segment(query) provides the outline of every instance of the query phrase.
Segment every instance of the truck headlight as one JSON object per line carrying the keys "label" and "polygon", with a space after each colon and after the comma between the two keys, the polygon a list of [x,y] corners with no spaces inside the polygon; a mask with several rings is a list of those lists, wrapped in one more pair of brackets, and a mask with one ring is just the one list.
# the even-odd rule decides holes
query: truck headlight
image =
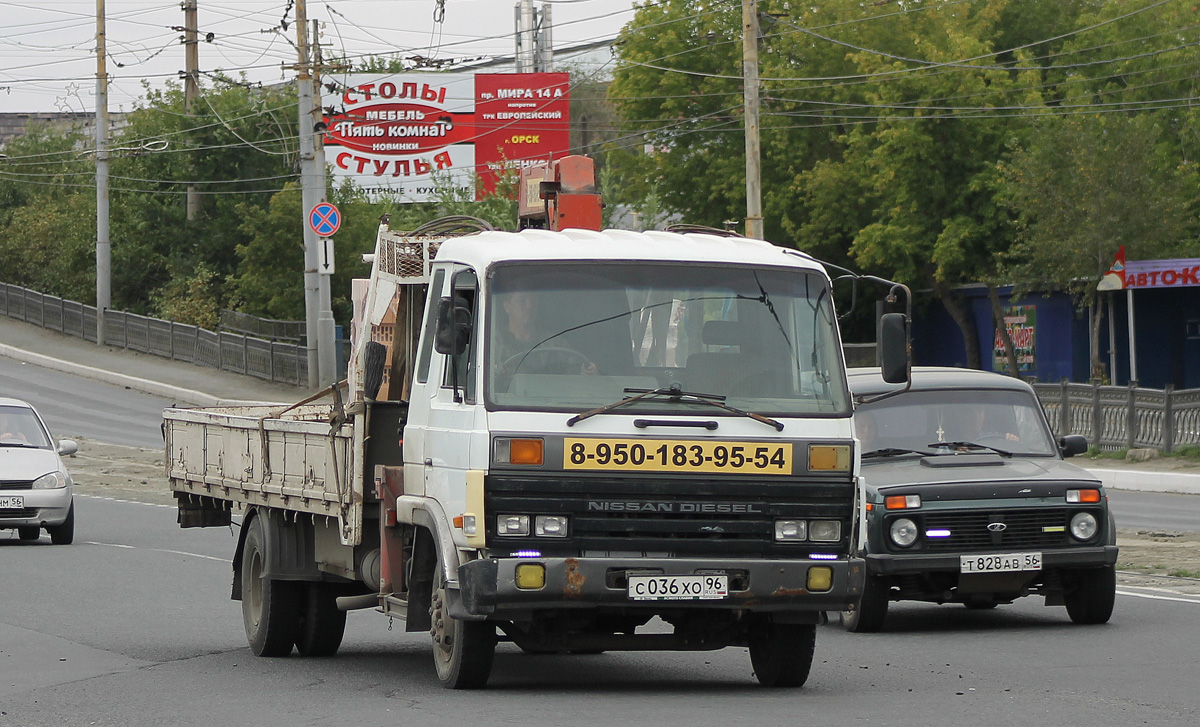
{"label": "truck headlight", "polygon": [[841,522],[836,520],[814,520],[809,522],[809,540],[815,542],[838,542],[841,538]]}
{"label": "truck headlight", "polygon": [[498,536],[528,536],[530,532],[530,519],[528,515],[498,515],[496,525],[496,532]]}
{"label": "truck headlight", "polygon": [[534,528],[535,535],[543,537],[566,537],[568,533],[568,517],[557,515],[540,515],[535,517]]}
{"label": "truck headlight", "polygon": [[1070,529],[1072,536],[1079,541],[1087,541],[1092,539],[1096,534],[1098,530],[1098,523],[1095,517],[1091,513],[1085,512],[1081,512],[1074,515],[1071,520]]}
{"label": "truck headlight", "polygon": [[890,530],[890,534],[891,538],[895,544],[901,547],[908,547],[917,541],[918,534],[918,530],[916,525],[913,520],[906,518],[898,518],[891,523]]}
{"label": "truck headlight", "polygon": [[807,521],[803,520],[775,520],[775,540],[783,542],[794,542],[805,541],[807,538]]}

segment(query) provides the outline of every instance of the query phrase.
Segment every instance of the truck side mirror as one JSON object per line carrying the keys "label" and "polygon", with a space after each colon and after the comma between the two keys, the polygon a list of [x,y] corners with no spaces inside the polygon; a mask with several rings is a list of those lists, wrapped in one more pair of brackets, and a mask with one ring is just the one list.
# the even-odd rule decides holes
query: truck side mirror
{"label": "truck side mirror", "polygon": [[909,344],[907,332],[907,319],[903,313],[889,313],[881,316],[878,335],[879,355],[882,379],[887,383],[904,383],[908,381],[909,373]]}
{"label": "truck side mirror", "polygon": [[437,327],[435,335],[435,350],[439,353],[457,356],[464,352],[470,339],[473,322],[471,312],[462,298],[443,297],[439,301],[437,317]]}

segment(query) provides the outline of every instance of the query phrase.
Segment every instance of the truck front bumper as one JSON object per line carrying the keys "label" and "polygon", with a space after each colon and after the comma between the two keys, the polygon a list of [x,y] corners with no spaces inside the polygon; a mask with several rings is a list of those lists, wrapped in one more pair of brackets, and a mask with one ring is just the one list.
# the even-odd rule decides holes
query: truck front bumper
{"label": "truck front bumper", "polygon": [[[606,608],[645,609],[656,612],[679,608],[737,610],[760,612],[814,612],[843,610],[859,600],[865,579],[865,565],[862,559],[818,560],[772,560],[656,558],[487,558],[468,562],[459,568],[459,595],[450,597],[452,616],[469,618],[506,617],[541,610]],[[627,573],[651,573],[655,575],[686,575],[721,573],[730,574],[729,597],[718,600],[672,600],[644,601],[631,599],[626,592]],[[544,586],[534,589],[517,587],[516,568],[522,564],[538,564],[545,568]],[[830,589],[822,591],[808,590],[809,569],[824,567],[831,571]]]}
{"label": "truck front bumper", "polygon": [[[972,553],[929,554],[867,554],[866,559],[867,570],[872,575],[894,575],[939,572],[959,573],[960,569],[960,555],[980,555],[985,553]],[[1113,545],[1105,545],[1056,550],[1042,550],[1042,570],[1065,568],[1087,568],[1116,564],[1119,547]]]}

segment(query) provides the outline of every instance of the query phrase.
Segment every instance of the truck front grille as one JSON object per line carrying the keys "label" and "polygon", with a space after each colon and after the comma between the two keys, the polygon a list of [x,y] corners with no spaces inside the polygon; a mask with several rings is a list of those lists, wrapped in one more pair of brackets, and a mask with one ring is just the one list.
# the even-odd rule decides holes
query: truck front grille
{"label": "truck front grille", "polygon": [[[648,552],[678,555],[736,555],[756,557],[803,557],[812,551],[843,554],[848,551],[854,490],[852,482],[790,478],[784,482],[740,481],[716,478],[576,476],[523,476],[496,473],[486,478],[486,534],[489,549],[536,549],[544,553],[583,555],[588,552]],[[567,538],[496,536],[495,516],[505,514],[566,515],[571,519]],[[838,542],[777,544],[773,538],[776,519],[816,519],[840,521],[842,537]]]}

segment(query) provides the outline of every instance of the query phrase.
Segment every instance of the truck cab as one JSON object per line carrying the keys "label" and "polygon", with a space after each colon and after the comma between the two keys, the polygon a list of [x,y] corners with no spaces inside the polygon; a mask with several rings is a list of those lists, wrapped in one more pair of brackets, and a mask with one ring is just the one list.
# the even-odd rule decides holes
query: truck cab
{"label": "truck cab", "polygon": [[[433,603],[444,625],[452,620],[499,627],[505,636],[531,652],[632,648],[718,648],[727,644],[782,643],[800,655],[823,611],[844,609],[857,598],[862,563],[851,557],[856,491],[851,454],[850,402],[827,275],[813,260],[760,241],[695,234],[526,230],[519,233],[493,232],[445,240],[419,281],[429,286],[403,429],[403,493],[396,496],[397,521],[430,525],[438,548]],[[637,634],[655,615],[673,625],[675,633]],[[462,634],[446,633],[442,642],[461,643]]]}

